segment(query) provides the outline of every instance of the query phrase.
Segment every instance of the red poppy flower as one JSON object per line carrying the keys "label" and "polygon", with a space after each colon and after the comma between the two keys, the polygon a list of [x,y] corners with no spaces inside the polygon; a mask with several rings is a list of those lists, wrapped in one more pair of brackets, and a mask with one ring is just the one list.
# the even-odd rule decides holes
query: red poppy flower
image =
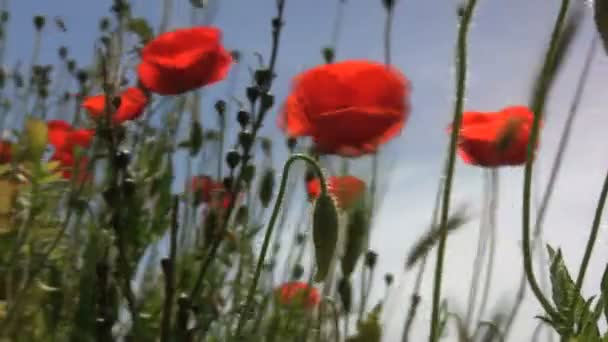
{"label": "red poppy flower", "polygon": [[221,43],[221,31],[213,27],[194,27],[163,33],[148,43],[142,50],[142,59],[138,69],[139,81],[150,91],[163,95],[174,95],[184,93],[224,79],[227,75],[233,58],[224,48]]}
{"label": "red poppy flower", "polygon": [[345,156],[355,156],[375,152],[380,145],[385,143],[399,134],[409,114],[409,83],[398,70],[377,62],[354,60],[315,67],[297,76],[294,81],[292,92],[288,97],[278,120],[279,125],[289,136],[311,136],[321,152],[339,154]]}
{"label": "red poppy flower", "polygon": [[59,120],[54,120],[47,123],[49,143],[56,148],[51,160],[59,162],[62,174],[65,179],[71,179],[72,174],[74,167],[78,168],[78,181],[83,182],[91,178],[91,176],[87,171],[88,160],[85,155],[80,157],[78,165],[75,166],[74,147],[79,146],[83,148],[90,146],[94,134],[94,130],[86,129],[75,129],[65,121]]}
{"label": "red poppy flower", "polygon": [[[337,202],[338,207],[342,209],[347,209],[357,202],[363,194],[365,190],[365,183],[359,178],[352,176],[339,176],[337,177],[329,177],[327,181],[328,183],[328,190],[332,196],[333,195]],[[310,200],[315,199],[321,194],[321,185],[319,179],[316,178],[311,180],[307,183],[307,190]]]}
{"label": "red poppy flower", "polygon": [[318,290],[313,287],[309,287],[308,283],[296,281],[285,283],[277,289],[278,300],[283,305],[303,305],[308,308],[316,307],[320,301],[320,296]]}
{"label": "red poppy flower", "polygon": [[0,164],[5,163],[9,163],[12,159],[12,147],[10,142],[5,140],[0,140]]}
{"label": "red poppy flower", "polygon": [[[120,104],[116,112],[111,116],[114,123],[119,124],[130,120],[134,120],[140,117],[144,110],[148,102],[148,99],[143,91],[136,87],[131,87],[123,91],[120,95]],[[104,94],[97,95],[88,97],[84,100],[82,105],[93,118],[98,119],[105,114],[105,106],[106,98]]]}
{"label": "red poppy flower", "polygon": [[526,106],[510,106],[498,112],[464,112],[462,120],[462,124],[458,144],[458,154],[465,163],[485,167],[512,166],[525,164],[527,157],[527,151],[534,115]]}

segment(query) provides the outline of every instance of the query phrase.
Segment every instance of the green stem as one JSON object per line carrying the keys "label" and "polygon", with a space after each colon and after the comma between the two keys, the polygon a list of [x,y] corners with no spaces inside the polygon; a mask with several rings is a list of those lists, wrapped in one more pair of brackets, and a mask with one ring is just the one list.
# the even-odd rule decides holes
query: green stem
{"label": "green stem", "polygon": [[523,256],[524,268],[528,282],[534,294],[549,316],[553,316],[555,311],[549,301],[542,292],[534,274],[533,269],[530,242],[530,217],[531,195],[532,172],[535,148],[537,144],[543,112],[547,90],[550,82],[550,75],[553,68],[561,31],[565,21],[569,5],[570,0],[562,0],[561,6],[552,34],[549,48],[546,54],[540,78],[539,86],[531,108],[533,113],[535,113],[529,142],[527,150],[527,161],[525,167],[525,172],[523,190],[522,236],[523,244]]}
{"label": "green stem", "polygon": [[596,241],[601,221],[603,211],[606,201],[608,193],[608,171],[604,180],[602,189],[597,206],[591,230],[587,243],[584,255],[579,269],[579,273],[577,278],[576,285],[577,290],[581,289],[590,258],[592,253],[593,248]]}
{"label": "green stem", "polygon": [[434,342],[438,340],[439,326],[439,309],[441,297],[441,288],[443,265],[447,239],[447,224],[449,212],[450,198],[453,176],[454,172],[457,140],[460,130],[463,108],[466,83],[467,61],[467,35],[473,13],[477,0],[469,0],[464,11],[459,30],[458,36],[456,66],[457,72],[456,93],[456,97],[453,116],[453,124],[451,133],[446,174],[439,227],[440,231],[440,238],[437,251],[437,257],[435,270],[431,320],[430,341]]}
{"label": "green stem", "polygon": [[286,162],[283,169],[279,190],[266,232],[254,274],[253,280],[249,289],[245,305],[242,311],[238,322],[236,334],[237,338],[239,338],[246,319],[249,315],[250,310],[253,303],[253,299],[261,274],[265,258],[267,253],[275,223],[279,215],[281,204],[285,195],[286,188],[290,166],[296,161],[301,160],[307,162],[314,170],[320,179],[322,195],[327,195],[327,184],[321,168],[314,159],[303,154],[293,154]]}

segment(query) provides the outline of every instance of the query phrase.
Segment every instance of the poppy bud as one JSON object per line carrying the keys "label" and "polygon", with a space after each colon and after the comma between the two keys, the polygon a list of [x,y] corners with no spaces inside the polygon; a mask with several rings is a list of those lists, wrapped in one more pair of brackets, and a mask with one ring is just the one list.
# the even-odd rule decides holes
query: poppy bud
{"label": "poppy bud", "polygon": [[368,250],[365,257],[365,262],[366,266],[372,269],[375,267],[377,260],[378,254],[375,252],[371,250]]}
{"label": "poppy bud", "polygon": [[274,104],[274,96],[271,94],[267,92],[263,93],[262,92],[261,101],[262,111],[264,111],[264,112],[270,109]]}
{"label": "poppy bud", "polygon": [[104,31],[108,30],[110,23],[109,18],[105,17],[104,17],[100,20],[99,25],[99,30],[103,32]]}
{"label": "poppy bud", "polygon": [[228,152],[226,156],[226,161],[228,165],[231,169],[233,169],[240,163],[241,159],[241,157],[239,153],[235,150],[232,150]]}
{"label": "poppy bud", "polygon": [[68,51],[67,47],[63,46],[61,46],[58,50],[59,57],[63,60],[67,57],[68,53]]}
{"label": "poppy bud", "polygon": [[341,260],[341,266],[343,275],[347,277],[351,275],[355,268],[358,260],[362,253],[367,234],[368,226],[368,222],[367,213],[364,207],[357,207],[349,214],[348,221],[344,254]]}
{"label": "poppy bud", "polygon": [[74,72],[75,68],[76,68],[76,64],[75,60],[71,59],[69,59],[68,61],[67,59],[66,66],[67,68],[70,73]]}
{"label": "poppy bud", "polygon": [[324,49],[323,47],[322,54],[324,59],[327,64],[329,64],[333,62],[335,57],[335,52],[333,48],[331,47],[325,47]]}
{"label": "poppy bud", "polygon": [[251,164],[249,164],[245,166],[242,171],[242,177],[244,182],[248,184],[252,181],[255,175],[255,166]]}
{"label": "poppy bud", "polygon": [[394,280],[394,277],[392,273],[387,273],[384,278],[386,286],[390,287],[392,284]]}
{"label": "poppy bud", "polygon": [[275,16],[272,20],[272,26],[273,30],[278,30],[283,24],[283,23],[280,18],[276,17]]}
{"label": "poppy bud", "polygon": [[241,58],[241,52],[237,50],[233,50],[229,52],[232,58],[235,63],[239,63],[239,62]]}
{"label": "poppy bud", "polygon": [[215,104],[215,109],[217,113],[221,116],[222,116],[225,114],[226,108],[226,102],[223,100],[218,100]]}
{"label": "poppy bud", "polygon": [[79,70],[76,75],[77,78],[80,83],[82,84],[86,83],[87,79],[88,79],[88,75],[86,71],[84,70]]}
{"label": "poppy bud", "polygon": [[459,4],[457,8],[457,15],[460,19],[461,18],[463,17],[465,12],[465,8],[463,4]]}
{"label": "poppy bud", "polygon": [[272,74],[270,70],[268,69],[259,69],[255,71],[254,76],[255,81],[258,86],[262,89],[267,89],[270,87],[270,83],[272,79]]}
{"label": "poppy bud", "polygon": [[251,132],[247,131],[243,131],[239,133],[239,143],[242,147],[244,151],[249,151],[253,142],[253,136]]}
{"label": "poppy bud", "polygon": [[0,21],[5,22],[7,22],[9,20],[9,16],[10,16],[8,11],[3,11],[1,12],[0,13]]}
{"label": "poppy bud", "polygon": [[44,16],[36,15],[38,16],[34,16],[33,21],[35,27],[37,31],[41,31],[45,24],[45,18]]}
{"label": "poppy bud", "polygon": [[254,86],[249,86],[251,87],[247,87],[246,92],[248,100],[252,103],[255,103],[260,93],[258,88]]}
{"label": "poppy bud", "polygon": [[317,268],[317,272],[315,276],[315,281],[324,281],[330,271],[330,267],[336,250],[336,246],[338,238],[338,213],[333,199],[327,193],[322,193],[315,203],[313,214],[313,239],[315,250],[315,255]]}
{"label": "poppy bud", "polygon": [[295,280],[299,280],[302,276],[304,272],[304,269],[302,265],[300,264],[296,264],[292,272],[292,279]]}
{"label": "poppy bud", "polygon": [[296,244],[300,245],[304,243],[306,238],[306,236],[304,234],[300,233],[298,233],[296,237]]}
{"label": "poppy bud", "polygon": [[239,110],[237,114],[237,120],[243,130],[249,123],[251,118],[250,114],[247,111],[243,110]]}
{"label": "poppy bud", "polygon": [[270,169],[267,169],[264,174],[260,183],[259,191],[258,195],[263,207],[267,208],[272,198],[274,190],[275,183],[274,174],[274,170]]}

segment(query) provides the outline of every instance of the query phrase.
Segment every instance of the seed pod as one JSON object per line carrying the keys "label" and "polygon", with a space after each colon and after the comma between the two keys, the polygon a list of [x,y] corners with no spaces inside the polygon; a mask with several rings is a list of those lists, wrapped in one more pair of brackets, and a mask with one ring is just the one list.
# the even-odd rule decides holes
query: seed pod
{"label": "seed pod", "polygon": [[346,277],[350,276],[355,268],[358,261],[363,251],[365,241],[368,229],[368,221],[366,208],[361,206],[354,209],[349,215],[346,236],[345,252],[341,260],[342,273]]}
{"label": "seed pod", "polygon": [[344,311],[347,313],[350,313],[352,306],[352,289],[349,278],[343,278],[339,281],[338,286],[338,293],[340,297]]}
{"label": "seed pod", "polygon": [[317,268],[317,272],[315,276],[315,281],[319,282],[324,281],[328,274],[331,263],[335,253],[338,237],[338,213],[333,199],[328,194],[322,193],[316,201],[313,214],[313,239],[315,250],[315,255]]}
{"label": "seed pod", "polygon": [[271,200],[272,200],[275,184],[274,170],[268,168],[264,173],[264,174],[260,183],[258,195],[263,207],[267,208]]}

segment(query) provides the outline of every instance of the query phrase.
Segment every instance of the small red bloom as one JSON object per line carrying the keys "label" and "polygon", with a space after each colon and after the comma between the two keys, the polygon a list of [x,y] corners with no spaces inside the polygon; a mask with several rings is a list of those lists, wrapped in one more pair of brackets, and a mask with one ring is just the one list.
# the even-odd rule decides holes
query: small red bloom
{"label": "small red bloom", "polygon": [[78,181],[86,181],[92,177],[87,171],[88,160],[85,156],[81,156],[78,165],[75,165],[74,148],[78,146],[85,148],[89,147],[95,132],[89,129],[74,129],[71,125],[64,121],[60,120],[54,120],[47,123],[49,143],[55,147],[55,151],[51,159],[60,163],[60,169],[65,179],[70,179],[74,168],[78,168]]}
{"label": "small red bloom", "polygon": [[295,78],[291,92],[286,101],[278,121],[279,126],[290,136],[311,136],[320,151],[348,156],[356,156],[375,152],[380,145],[387,142],[399,134],[410,112],[409,97],[409,83],[398,70],[376,62],[355,60],[323,65],[307,70]]}
{"label": "small red bloom", "polygon": [[213,27],[192,27],[163,33],[148,43],[142,50],[142,59],[138,69],[139,81],[150,91],[163,95],[174,95],[184,93],[224,79],[227,75],[232,62],[232,57],[224,48],[221,43],[221,31]]}
{"label": "small red bloom", "polygon": [[[328,190],[336,199],[338,207],[345,209],[349,208],[359,200],[365,191],[365,183],[359,178],[352,176],[338,176],[334,177],[329,177],[327,181],[328,183]],[[320,180],[315,178],[307,182],[307,190],[310,200],[315,199],[321,194],[321,187]]]}
{"label": "small red bloom", "polygon": [[319,304],[320,300],[320,296],[318,290],[313,287],[309,287],[307,283],[294,281],[294,282],[283,283],[277,290],[278,300],[283,305],[303,305],[307,308],[312,308]]}
{"label": "small red bloom", "polygon": [[12,159],[12,147],[10,142],[5,140],[0,140],[0,164],[5,163],[9,163]]}
{"label": "small red bloom", "polygon": [[498,112],[464,112],[462,120],[462,124],[458,144],[458,154],[465,163],[485,167],[513,166],[525,164],[527,157],[527,151],[534,115],[526,106],[512,106],[505,108]]}
{"label": "small red bloom", "polygon": [[[134,120],[140,117],[144,110],[148,102],[148,99],[143,91],[136,87],[131,87],[123,91],[120,95],[120,104],[116,112],[112,115],[112,119],[115,124],[119,124],[130,120]],[[87,97],[84,101],[82,105],[93,118],[98,119],[102,117],[105,113],[105,105],[106,99],[104,94]]]}

